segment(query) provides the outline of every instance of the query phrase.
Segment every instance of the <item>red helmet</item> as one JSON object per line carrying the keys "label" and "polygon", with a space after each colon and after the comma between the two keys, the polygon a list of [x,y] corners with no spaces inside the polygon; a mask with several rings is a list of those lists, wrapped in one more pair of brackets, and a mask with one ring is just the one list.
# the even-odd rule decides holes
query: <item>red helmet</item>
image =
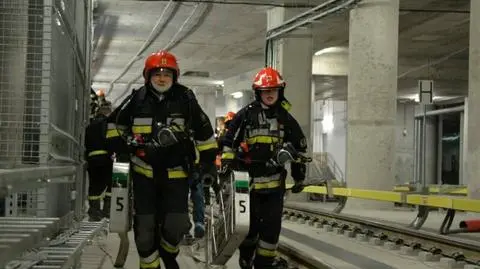
{"label": "red helmet", "polygon": [[178,79],[180,73],[177,62],[176,57],[172,54],[166,51],[162,50],[152,54],[146,59],[143,74],[145,80],[148,80],[148,76],[151,71],[155,69],[161,68],[165,68],[170,70],[174,72],[174,80]]}
{"label": "red helmet", "polygon": [[98,97],[105,97],[105,93],[103,89],[101,89],[97,91],[96,94]]}
{"label": "red helmet", "polygon": [[226,122],[230,121],[235,117],[236,113],[229,111],[231,112],[229,112],[226,114],[224,122],[226,123]]}
{"label": "red helmet", "polygon": [[266,67],[266,68],[261,69],[256,75],[253,81],[252,88],[254,90],[259,90],[271,88],[284,88],[286,85],[282,77],[278,71],[270,67]]}

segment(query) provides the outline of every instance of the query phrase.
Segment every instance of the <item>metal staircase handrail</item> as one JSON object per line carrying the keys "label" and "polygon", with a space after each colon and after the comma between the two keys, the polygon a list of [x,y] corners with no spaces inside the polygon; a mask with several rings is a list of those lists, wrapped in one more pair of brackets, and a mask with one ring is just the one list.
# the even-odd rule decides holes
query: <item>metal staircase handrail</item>
{"label": "metal staircase handrail", "polygon": [[320,161],[316,158],[316,162],[320,162],[319,166],[326,165],[331,171],[335,177],[337,181],[343,182],[345,181],[344,174],[340,167],[339,167],[331,153],[327,152],[321,152],[319,154],[321,158]]}

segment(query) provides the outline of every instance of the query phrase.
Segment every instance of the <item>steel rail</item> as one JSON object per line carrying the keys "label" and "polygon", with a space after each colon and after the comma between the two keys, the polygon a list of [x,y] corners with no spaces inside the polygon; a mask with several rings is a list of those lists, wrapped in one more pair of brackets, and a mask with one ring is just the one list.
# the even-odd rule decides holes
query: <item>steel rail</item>
{"label": "steel rail", "polygon": [[297,205],[290,205],[286,204],[284,208],[284,216],[288,218],[294,217],[292,219],[300,218],[310,225],[314,225],[318,224],[317,226],[329,225],[335,228],[345,231],[352,231],[356,234],[364,234],[370,237],[375,237],[387,241],[395,242],[398,245],[409,246],[415,249],[426,251],[436,255],[440,255],[471,264],[480,265],[480,243],[473,238],[471,239],[456,238],[451,236],[437,234],[426,231],[421,231],[399,225],[382,223],[382,222],[350,215],[333,213],[329,211],[320,209],[307,209]]}

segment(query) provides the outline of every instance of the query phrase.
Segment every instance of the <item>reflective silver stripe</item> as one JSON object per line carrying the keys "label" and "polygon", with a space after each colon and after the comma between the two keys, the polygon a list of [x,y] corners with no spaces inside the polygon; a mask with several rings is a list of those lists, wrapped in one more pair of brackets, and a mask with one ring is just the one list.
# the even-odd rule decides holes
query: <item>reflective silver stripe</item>
{"label": "reflective silver stripe", "polygon": [[174,123],[180,126],[184,126],[185,124],[185,119],[183,118],[167,118],[166,120],[166,124],[169,125],[173,122]]}
{"label": "reflective silver stripe", "polygon": [[232,148],[228,147],[229,146],[224,146],[223,149],[223,153],[226,153],[233,152]]}
{"label": "reflective silver stripe", "polygon": [[256,136],[259,135],[270,135],[270,130],[265,128],[261,128],[263,129],[251,129],[250,132],[250,137]]}
{"label": "reflective silver stripe", "polygon": [[159,258],[159,253],[160,252],[156,251],[147,257],[139,257],[140,261],[143,263],[148,264],[153,262]]}
{"label": "reflective silver stripe", "polygon": [[153,121],[153,119],[151,118],[134,118],[133,121],[133,125],[151,125]]}
{"label": "reflective silver stripe", "polygon": [[277,131],[279,129],[278,126],[278,120],[275,118],[271,119],[266,119],[266,121],[270,126],[269,130],[270,129],[272,131]]}
{"label": "reflective silver stripe", "polygon": [[271,176],[265,177],[257,177],[253,178],[253,182],[256,183],[266,183],[268,182],[280,180],[280,174],[276,174]]}
{"label": "reflective silver stripe", "polygon": [[131,162],[136,165],[140,167],[148,170],[152,170],[152,167],[148,164],[136,156],[132,156],[131,158]]}
{"label": "reflective silver stripe", "polygon": [[122,125],[117,125],[114,123],[108,123],[107,125],[107,129],[110,130],[118,129],[123,130],[127,129],[127,127]]}
{"label": "reflective silver stripe", "polygon": [[261,248],[269,250],[276,250],[277,248],[277,244],[273,244],[265,242],[266,241],[259,240],[258,245]]}
{"label": "reflective silver stripe", "polygon": [[284,136],[284,131],[282,130],[271,130],[264,128],[260,128],[262,129],[250,129],[249,132],[249,137],[260,136],[273,136],[283,138]]}

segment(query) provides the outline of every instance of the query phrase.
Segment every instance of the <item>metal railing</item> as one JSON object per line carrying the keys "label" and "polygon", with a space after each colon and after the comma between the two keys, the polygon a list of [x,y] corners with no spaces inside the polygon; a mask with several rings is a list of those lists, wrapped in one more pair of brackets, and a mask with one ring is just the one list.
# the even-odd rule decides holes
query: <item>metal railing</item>
{"label": "metal railing", "polygon": [[330,180],[334,179],[340,182],[344,182],[345,180],[343,171],[341,169],[336,162],[331,154],[327,152],[323,152],[319,153],[315,153],[314,156],[314,162],[311,162],[314,164],[315,170],[319,171],[325,178],[325,179]]}
{"label": "metal railing", "polygon": [[[0,233],[22,228],[28,230],[33,221],[40,228],[54,225],[58,219],[74,215],[75,219],[82,219],[84,210],[85,178],[83,163],[83,148],[84,126],[88,117],[88,108],[90,84],[89,65],[90,67],[91,9],[91,0],[67,0],[63,1],[43,0],[1,0],[0,6],[0,202],[4,217],[0,216]],[[54,234],[35,233],[35,240],[24,240],[12,247],[9,255],[2,256],[1,262],[5,263],[8,258],[16,258],[12,255],[22,255],[21,251],[37,246],[44,236],[53,236]]]}

